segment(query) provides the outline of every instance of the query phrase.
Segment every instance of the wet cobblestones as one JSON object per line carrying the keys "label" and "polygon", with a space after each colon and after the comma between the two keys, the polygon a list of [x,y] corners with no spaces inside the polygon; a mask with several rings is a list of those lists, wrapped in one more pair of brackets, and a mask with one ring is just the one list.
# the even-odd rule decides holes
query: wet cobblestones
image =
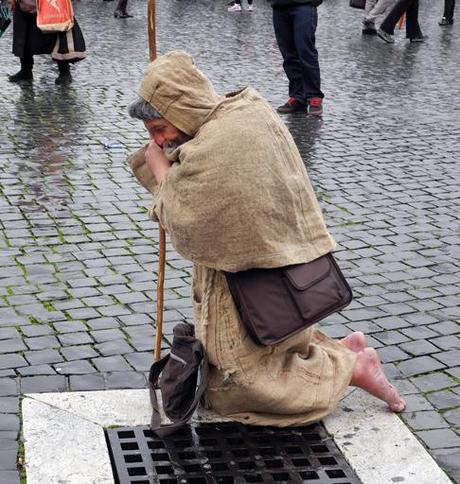
{"label": "wet cobblestones", "polygon": [[[73,68],[74,82],[70,87],[54,86],[55,68],[47,57],[36,60],[33,85],[18,86],[7,83],[5,74],[16,72],[18,61],[10,54],[11,30],[0,40],[2,73],[0,77],[0,359],[0,484],[19,483],[15,460],[19,427],[18,398],[22,393],[145,387],[153,342],[157,227],[146,219],[149,197],[135,182],[126,166],[126,155],[145,140],[140,124],[127,118],[126,107],[133,99],[148,56],[144,0],[132,4],[133,20],[115,20],[112,16],[113,4],[96,0],[82,0],[74,5],[88,45],[89,57]],[[396,44],[391,46],[360,35],[360,13],[349,8],[346,0],[330,0],[320,7],[318,42],[326,100],[323,120],[296,116],[283,118],[295,137],[317,191],[330,229],[339,244],[338,256],[357,297],[347,311],[326,321],[322,328],[332,336],[341,337],[353,330],[363,330],[381,355],[389,375],[404,394],[409,405],[402,418],[455,481],[460,483],[459,393],[460,355],[459,142],[460,120],[458,93],[460,34],[458,24],[445,30],[437,26],[441,6],[422,1],[420,21],[428,40],[425,44],[409,44],[398,31]],[[285,101],[287,85],[274,39],[269,7],[259,0],[253,13],[228,14],[224,0],[158,0],[158,51],[186,48],[223,93],[251,83],[276,106]],[[165,348],[175,322],[191,318],[190,295],[191,267],[168,244],[166,284]]]}

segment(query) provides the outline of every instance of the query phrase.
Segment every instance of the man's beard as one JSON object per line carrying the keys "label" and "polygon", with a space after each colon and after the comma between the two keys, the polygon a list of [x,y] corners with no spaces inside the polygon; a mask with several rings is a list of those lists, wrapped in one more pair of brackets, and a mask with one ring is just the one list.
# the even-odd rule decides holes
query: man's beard
{"label": "man's beard", "polygon": [[180,133],[174,140],[164,142],[162,147],[164,152],[166,155],[170,155],[175,150],[183,144],[191,139],[191,136],[188,135],[184,133]]}

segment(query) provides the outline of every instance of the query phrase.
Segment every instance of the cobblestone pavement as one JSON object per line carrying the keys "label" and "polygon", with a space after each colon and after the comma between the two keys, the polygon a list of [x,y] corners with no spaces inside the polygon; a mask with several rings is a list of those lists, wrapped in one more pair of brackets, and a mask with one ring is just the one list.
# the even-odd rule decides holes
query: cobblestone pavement
{"label": "cobblestone pavement", "polygon": [[[34,83],[23,87],[7,83],[5,74],[16,72],[18,61],[10,54],[11,30],[1,39],[0,114],[0,249],[0,484],[18,483],[16,464],[20,395],[24,393],[144,387],[152,356],[157,228],[146,216],[149,198],[133,179],[125,164],[126,155],[146,139],[140,123],[127,118],[126,107],[133,97],[147,59],[145,1],[131,2],[132,20],[113,19],[114,3],[84,0],[74,6],[89,47],[89,58],[73,68],[75,82],[68,88],[54,86],[55,68],[49,59],[41,58],[36,62]],[[321,7],[318,40],[326,98],[324,119],[306,119],[304,115],[283,118],[295,136],[319,196],[330,228],[339,243],[338,257],[357,295],[349,309],[323,323],[323,329],[336,338],[361,329],[380,352],[387,371],[408,400],[408,407],[402,418],[456,482],[460,482],[460,448],[459,283],[460,279],[458,154],[460,121],[458,102],[460,24],[444,30],[437,25],[441,6],[422,1],[421,24],[429,38],[426,44],[409,44],[398,31],[395,46],[360,36],[360,12],[349,8],[346,0],[330,0]],[[227,13],[225,0],[158,0],[159,51],[182,47],[190,51],[221,93],[251,83],[276,106],[286,100],[286,82],[272,30],[269,6],[258,0],[254,12]],[[191,317],[190,293],[191,267],[170,247],[167,256],[165,334],[170,336],[174,323]]]}

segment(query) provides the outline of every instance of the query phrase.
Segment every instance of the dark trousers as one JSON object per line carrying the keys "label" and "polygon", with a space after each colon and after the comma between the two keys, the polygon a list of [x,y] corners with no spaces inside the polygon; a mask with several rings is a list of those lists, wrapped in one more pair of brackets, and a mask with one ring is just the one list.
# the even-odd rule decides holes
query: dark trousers
{"label": "dark trousers", "polygon": [[444,17],[449,20],[453,18],[455,6],[455,0],[445,0],[444,7]]}
{"label": "dark trousers", "polygon": [[284,60],[283,67],[289,81],[289,96],[305,103],[311,98],[316,97],[324,98],[321,90],[320,71],[317,51],[315,45],[315,35],[317,24],[317,8],[306,3],[301,5],[273,8],[273,24],[278,45]]}
{"label": "dark trousers", "polygon": [[419,25],[418,18],[419,0],[400,0],[389,13],[382,23],[380,27],[382,30],[389,34],[394,34],[394,30],[397,23],[404,12],[406,15],[406,38],[419,38],[423,36]]}

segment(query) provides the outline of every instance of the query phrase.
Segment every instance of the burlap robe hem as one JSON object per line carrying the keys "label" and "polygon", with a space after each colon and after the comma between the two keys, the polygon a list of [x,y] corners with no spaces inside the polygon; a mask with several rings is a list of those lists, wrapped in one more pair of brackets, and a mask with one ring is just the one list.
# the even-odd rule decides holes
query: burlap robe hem
{"label": "burlap robe hem", "polygon": [[[203,342],[211,364],[210,381],[206,395],[207,403],[215,412],[239,422],[256,425],[291,426],[304,425],[321,420],[335,409],[350,381],[356,361],[356,355],[314,327],[308,329],[273,347],[258,346],[250,338],[240,320],[235,308],[224,277],[221,272],[194,264],[193,297],[197,336]],[[203,300],[208,298],[209,309],[203,310]],[[207,313],[207,318],[203,319],[203,313]]]}

